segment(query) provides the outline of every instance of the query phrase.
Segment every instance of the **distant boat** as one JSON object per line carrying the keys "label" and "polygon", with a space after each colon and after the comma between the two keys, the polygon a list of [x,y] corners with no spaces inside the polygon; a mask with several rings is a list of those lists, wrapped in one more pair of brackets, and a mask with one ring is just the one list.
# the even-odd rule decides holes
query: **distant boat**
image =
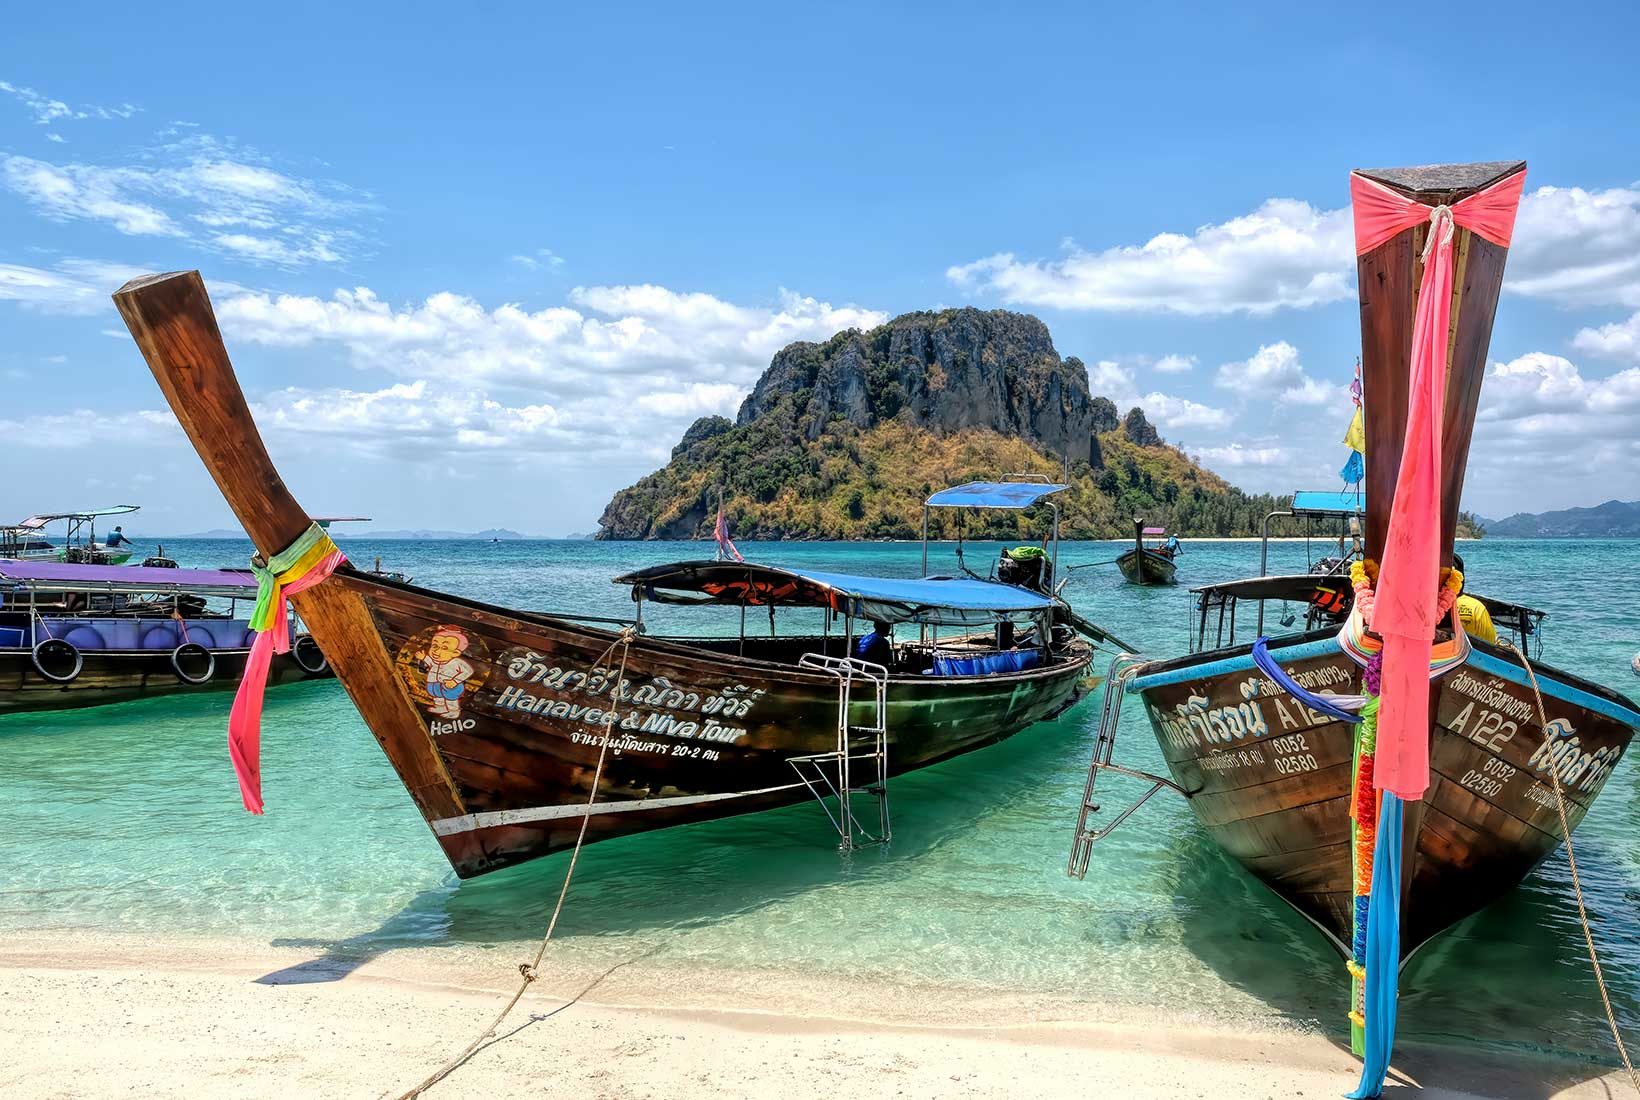
{"label": "distant boat", "polygon": [[1128,583],[1143,585],[1170,585],[1176,583],[1178,539],[1168,539],[1152,546],[1145,546],[1146,537],[1162,539],[1167,535],[1163,527],[1146,526],[1143,520],[1135,518],[1134,548],[1125,552],[1116,559],[1117,566]]}
{"label": "distant boat", "polygon": [[[0,714],[94,706],[182,692],[217,691],[235,688],[242,677],[251,642],[246,617],[256,598],[256,582],[249,573],[159,566],[116,566],[34,561],[0,561]],[[269,682],[275,684],[329,676],[326,660],[311,636],[297,634],[290,654],[274,656]]]}
{"label": "distant boat", "polygon": [[[590,841],[820,799],[843,846],[888,838],[888,778],[990,744],[1063,711],[1090,689],[1091,646],[1077,638],[1053,592],[971,578],[884,579],[725,561],[688,561],[655,566],[617,577],[635,602],[632,621],[518,610],[402,584],[343,566],[317,587],[294,598],[459,876],[479,875]],[[184,429],[262,554],[275,555],[302,537],[310,522],[274,471],[237,384],[198,273],[136,279],[114,298]],[[738,615],[738,636],[651,637],[641,617],[650,602],[697,605]],[[854,641],[872,620],[905,625],[907,637],[858,655]],[[777,636],[775,611],[799,607],[823,626]],[[1022,507],[1017,496],[999,501],[976,489],[967,507]],[[1027,505],[1063,487],[1034,485],[1020,491]],[[862,799],[877,804],[863,822],[853,809]]]}
{"label": "distant boat", "polygon": [[[128,515],[140,510],[137,505],[118,505],[112,507],[92,510],[37,514],[10,526],[0,526],[0,559],[39,561],[57,561],[92,564],[122,565],[134,556],[135,548],[127,538],[113,546],[97,541],[95,526],[99,518]],[[66,535],[60,545],[52,543],[44,534],[49,524],[66,522]]]}

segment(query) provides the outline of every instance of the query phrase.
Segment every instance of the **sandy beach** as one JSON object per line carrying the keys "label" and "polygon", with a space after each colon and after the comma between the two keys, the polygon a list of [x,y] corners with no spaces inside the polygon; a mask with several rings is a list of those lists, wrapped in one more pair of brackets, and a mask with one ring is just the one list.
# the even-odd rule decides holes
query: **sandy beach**
{"label": "sandy beach", "polygon": [[[1320,1097],[1341,1095],[1356,1079],[1355,1061],[1325,1037],[1301,1030],[1225,1030],[1195,1021],[1133,1016],[1104,1006],[1061,999],[951,995],[949,991],[856,983],[837,984],[763,973],[688,970],[650,965],[641,957],[614,968],[578,966],[562,951],[490,1044],[427,1095],[442,1097],[588,1097],[936,1096]],[[251,1097],[392,1097],[408,1089],[470,1041],[504,1003],[524,947],[399,950],[361,963],[313,949],[195,941],[167,945],[115,938],[54,934],[0,939],[0,1024],[11,1052],[0,1072],[0,1092],[9,1097],[174,1096]],[[1415,1048],[1402,1049],[1392,1081],[1432,1097],[1490,1096],[1531,1098],[1608,1096],[1627,1085],[1590,1065]]]}

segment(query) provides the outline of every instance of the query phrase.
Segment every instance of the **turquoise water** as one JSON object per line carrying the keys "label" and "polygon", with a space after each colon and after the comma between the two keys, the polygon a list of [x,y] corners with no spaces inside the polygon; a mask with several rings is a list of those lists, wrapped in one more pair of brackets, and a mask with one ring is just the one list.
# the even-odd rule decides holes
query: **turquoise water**
{"label": "turquoise water", "polygon": [[[818,807],[807,806],[603,843],[586,850],[559,936],[578,949],[624,956],[640,946],[662,962],[820,972],[835,977],[994,988],[1174,1010],[1225,1020],[1279,1018],[1341,1034],[1345,981],[1341,967],[1314,932],[1206,842],[1180,799],[1160,797],[1098,848],[1086,882],[1067,880],[1064,868],[1096,715],[1088,702],[1008,742],[893,783],[894,845],[841,858]],[[317,957],[354,961],[407,946],[474,945],[538,937],[564,868],[563,856],[460,884],[339,686],[330,681],[270,692],[264,742],[265,818],[243,813],[223,742],[228,696],[197,696],[76,712],[0,718],[0,930],[72,930],[312,944]],[[1509,898],[1448,933],[1419,956],[1403,976],[1402,1034],[1430,1039],[1580,1051],[1604,1062],[1609,1042],[1581,946],[1564,857],[1556,856]],[[1605,580],[1640,573],[1640,543],[1495,541],[1463,545],[1474,587],[1549,609],[1544,659],[1626,692],[1640,688],[1627,664],[1640,643],[1640,619]],[[352,558],[412,573],[417,582],[517,607],[626,615],[632,604],[607,578],[620,571],[705,550],[674,545],[567,542],[380,544],[349,540]],[[1635,764],[1624,760],[1575,838],[1599,941],[1627,1028],[1640,1033],[1640,864]],[[1153,655],[1182,651],[1189,631],[1185,589],[1133,589],[1104,567],[1080,571],[1067,593],[1082,611]],[[820,568],[915,575],[920,548],[904,544],[793,544],[744,547],[754,559]],[[1189,543],[1180,572],[1192,585],[1257,572],[1257,543]],[[1137,707],[1127,708],[1117,758],[1156,770],[1161,757]],[[243,561],[247,544],[178,540],[165,545],[185,565]],[[702,633],[734,629],[710,611],[656,609],[655,629]],[[1062,564],[1107,561],[1124,547],[1112,542],[1067,545]],[[1273,546],[1272,569],[1303,568],[1304,545]],[[995,548],[974,546],[970,562],[988,563]]]}

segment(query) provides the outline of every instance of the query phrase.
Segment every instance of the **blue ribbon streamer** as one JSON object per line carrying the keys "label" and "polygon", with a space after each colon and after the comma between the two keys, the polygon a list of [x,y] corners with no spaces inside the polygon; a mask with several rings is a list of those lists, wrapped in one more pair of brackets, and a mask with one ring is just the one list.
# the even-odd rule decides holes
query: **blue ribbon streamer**
{"label": "blue ribbon streamer", "polygon": [[1346,1094],[1349,1100],[1365,1100],[1381,1097],[1391,1058],[1396,1022],[1399,963],[1399,913],[1400,907],[1403,819],[1403,801],[1386,790],[1381,794],[1367,930],[1367,953],[1364,1004],[1365,1027],[1362,1075],[1356,1090]]}
{"label": "blue ribbon streamer", "polygon": [[1343,710],[1325,696],[1310,692],[1285,672],[1267,651],[1268,637],[1260,636],[1254,643],[1251,654],[1257,667],[1286,691],[1311,709],[1339,720],[1357,724],[1362,720],[1360,715]]}

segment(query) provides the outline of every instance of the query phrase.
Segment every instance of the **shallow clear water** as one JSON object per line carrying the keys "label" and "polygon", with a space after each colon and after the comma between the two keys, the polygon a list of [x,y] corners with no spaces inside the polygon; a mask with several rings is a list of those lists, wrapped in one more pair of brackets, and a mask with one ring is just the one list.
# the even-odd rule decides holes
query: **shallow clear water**
{"label": "shallow clear water", "polygon": [[[1346,975],[1318,935],[1204,840],[1181,800],[1160,797],[1098,848],[1085,883],[1063,873],[1096,719],[1092,701],[1009,741],[893,783],[894,845],[840,858],[819,808],[806,806],[602,843],[585,852],[559,937],[585,949],[712,966],[763,966],[831,975],[1017,990],[1179,1010],[1231,1021],[1276,1016],[1342,1033]],[[66,713],[0,718],[0,929],[69,929],[307,943],[332,956],[364,957],[406,946],[481,944],[538,937],[564,868],[563,856],[460,884],[338,684],[300,684],[269,693],[264,742],[265,818],[243,813],[223,742],[228,695],[196,696]],[[1519,891],[1432,943],[1403,974],[1402,1035],[1582,1052],[1605,1061],[1609,1041],[1582,947],[1563,854],[1549,861]],[[1627,664],[1640,643],[1640,618],[1608,581],[1640,571],[1640,542],[1488,542],[1463,544],[1473,587],[1549,609],[1545,660],[1627,692],[1640,688]],[[348,541],[351,557],[411,573],[419,583],[518,607],[626,615],[632,604],[607,578],[622,570],[704,551],[698,546],[577,542],[409,543]],[[1618,1007],[1630,1032],[1640,1030],[1640,860],[1633,840],[1640,818],[1634,764],[1623,761],[1576,836],[1584,882]],[[1080,571],[1067,593],[1082,611],[1153,655],[1182,651],[1189,627],[1186,589],[1126,588],[1110,566]],[[745,547],[757,560],[914,576],[920,548],[904,544],[790,544]],[[1190,585],[1257,572],[1257,543],[1189,543],[1180,572]],[[1118,758],[1156,770],[1161,757],[1137,707],[1127,708]],[[732,613],[656,609],[654,629],[705,633],[733,631]],[[243,561],[247,544],[176,540],[166,546],[185,565]],[[1068,544],[1061,564],[1113,559],[1120,543]],[[1272,569],[1302,569],[1306,548],[1292,542],[1272,547]],[[995,547],[973,546],[969,562],[988,563]],[[949,547],[940,547],[934,565],[950,568]]]}

